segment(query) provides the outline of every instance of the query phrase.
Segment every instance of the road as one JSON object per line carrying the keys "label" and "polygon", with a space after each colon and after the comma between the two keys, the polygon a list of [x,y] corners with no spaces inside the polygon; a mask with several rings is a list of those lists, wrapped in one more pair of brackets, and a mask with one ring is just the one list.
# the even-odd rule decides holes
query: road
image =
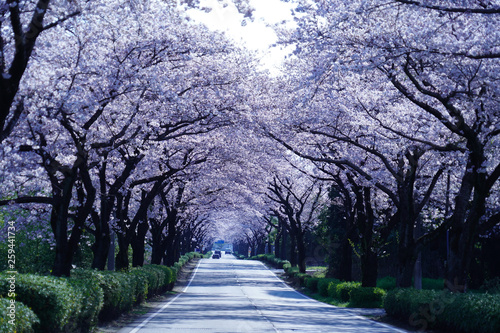
{"label": "road", "polygon": [[309,298],[297,292],[285,284],[271,271],[258,261],[238,260],[229,255],[223,255],[222,259],[204,259],[200,260],[189,283],[184,290],[157,310],[150,313],[121,329],[120,333],[186,332],[184,333],[199,332],[225,333],[254,332],[262,333],[273,332],[322,332],[383,333],[406,332],[402,330],[355,315],[347,309],[334,307]]}

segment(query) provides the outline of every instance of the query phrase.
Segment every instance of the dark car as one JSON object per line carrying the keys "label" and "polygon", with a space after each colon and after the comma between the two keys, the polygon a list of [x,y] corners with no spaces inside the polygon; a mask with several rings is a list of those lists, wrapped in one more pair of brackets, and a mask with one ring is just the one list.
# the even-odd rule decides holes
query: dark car
{"label": "dark car", "polygon": [[217,259],[221,258],[222,255],[220,250],[216,250],[215,252],[214,250],[214,253],[212,257],[213,259]]}

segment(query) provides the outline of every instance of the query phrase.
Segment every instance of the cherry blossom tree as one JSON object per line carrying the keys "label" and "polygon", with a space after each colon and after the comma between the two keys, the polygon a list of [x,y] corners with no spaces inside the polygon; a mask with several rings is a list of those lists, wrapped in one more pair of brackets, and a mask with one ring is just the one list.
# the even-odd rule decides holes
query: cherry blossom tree
{"label": "cherry blossom tree", "polygon": [[[229,124],[228,117],[239,101],[231,87],[245,76],[249,67],[246,56],[234,57],[235,51],[222,36],[188,22],[167,3],[159,1],[124,6],[113,2],[95,2],[78,20],[79,25],[53,28],[50,32],[60,34],[58,40],[68,48],[56,53],[46,48],[37,54],[27,75],[29,85],[20,87],[23,93],[30,93],[24,105],[32,111],[13,136],[13,148],[27,154],[38,154],[34,168],[44,168],[52,187],[50,196],[36,197],[19,195],[8,202],[44,202],[52,205],[53,217],[53,230],[56,237],[56,252],[69,257],[56,260],[55,275],[68,275],[74,250],[83,229],[82,221],[92,221],[87,227],[94,235],[94,267],[103,269],[108,252],[111,226],[116,210],[117,200],[125,200],[128,187],[151,183],[158,192],[144,186],[139,192],[146,191],[141,205],[126,209],[135,213],[137,224],[144,219],[144,212],[172,175],[190,164],[201,162],[205,158],[192,157],[193,145],[200,145],[201,139],[196,136]],[[136,243],[139,253],[144,244],[146,228],[142,228]],[[39,68],[52,68],[45,77],[39,77]],[[28,167],[20,158],[16,166],[17,170]],[[171,161],[171,157],[181,155],[179,163]],[[107,34],[96,33],[107,27]],[[103,19],[102,10],[110,15]],[[68,234],[68,223],[74,228]],[[51,34],[45,34],[43,38],[51,39]],[[76,206],[76,214],[68,213]],[[157,152],[166,152],[163,159]],[[75,246],[67,249],[67,242]],[[15,177],[16,169],[9,175]],[[186,141],[183,136],[194,138]]]}
{"label": "cherry blossom tree", "polygon": [[[386,194],[397,208],[389,224],[397,228],[403,237],[398,255],[402,258],[401,285],[407,285],[411,263],[419,247],[449,227],[453,240],[447,275],[448,287],[465,286],[474,241],[479,229],[487,229],[498,222],[494,209],[486,210],[487,205],[495,203],[498,191],[491,192],[498,184],[498,161],[493,154],[498,135],[496,89],[494,85],[498,65],[496,43],[498,36],[497,20],[491,18],[498,14],[498,6],[490,2],[466,1],[457,6],[445,1],[396,1],[392,2],[366,1],[353,3],[316,1],[300,3],[300,10],[306,14],[298,18],[299,29],[292,35],[283,34],[283,38],[297,43],[297,53],[309,61],[310,74],[300,90],[301,107],[317,104],[316,110],[335,109],[325,117],[315,111],[314,125],[300,126],[302,130],[331,139],[317,143],[327,155],[315,155],[316,162],[329,162],[347,167],[369,182],[371,187]],[[414,233],[416,221],[434,193],[433,203],[444,202],[444,191],[437,193],[434,188],[444,188],[438,184],[441,175],[448,167],[460,181],[453,190],[456,198],[452,212],[435,232],[416,239]],[[362,149],[361,158],[353,158],[352,149]],[[386,183],[391,177],[395,183]],[[428,190],[422,190],[421,181]],[[380,169],[389,174],[384,176]]]}

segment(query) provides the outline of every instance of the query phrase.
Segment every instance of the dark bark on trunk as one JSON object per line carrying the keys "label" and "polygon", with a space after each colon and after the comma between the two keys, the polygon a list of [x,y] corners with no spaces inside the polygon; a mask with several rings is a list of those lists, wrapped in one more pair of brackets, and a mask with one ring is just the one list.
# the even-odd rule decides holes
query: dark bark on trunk
{"label": "dark bark on trunk", "polygon": [[287,252],[286,250],[287,240],[288,236],[287,238],[288,233],[286,229],[284,228],[282,232],[281,249],[281,259],[286,260],[287,260]]}
{"label": "dark bark on trunk", "polygon": [[280,223],[278,221],[277,231],[274,246],[275,246],[274,250],[274,254],[276,258],[281,258],[281,248],[282,232],[282,228]]}
{"label": "dark bark on trunk", "polygon": [[164,256],[166,248],[165,236],[163,234],[164,225],[167,224],[163,221],[155,221],[150,223],[151,227],[152,242],[151,244],[152,248],[152,252],[151,263],[154,264],[160,265]]}
{"label": "dark bark on trunk", "polygon": [[129,267],[128,249],[129,249],[130,242],[127,236],[118,234],[117,235],[118,251],[115,258],[115,269],[116,271],[127,270]]}
{"label": "dark bark on trunk", "polygon": [[[167,207],[167,214],[168,214],[166,219],[167,235],[165,238],[165,249],[164,264],[167,266],[173,266],[177,259],[176,243],[177,233],[178,212],[176,208],[171,209]],[[165,203],[167,198],[164,198]]]}
{"label": "dark bark on trunk", "polygon": [[340,263],[338,268],[338,272],[334,277],[342,281],[352,281],[352,254],[353,252],[352,247],[347,237],[345,237],[342,241],[340,245]]}
{"label": "dark bark on trunk", "polygon": [[486,206],[486,200],[489,194],[493,181],[486,178],[486,173],[478,172],[485,160],[483,148],[476,143],[475,147],[470,147],[472,152],[469,156],[469,160],[467,164],[467,170],[462,179],[462,185],[455,201],[455,211],[451,218],[450,239],[450,252],[445,279],[447,288],[453,291],[463,292],[467,291],[468,285],[468,278],[470,266],[473,256],[474,243],[476,240],[480,218],[485,214]]}
{"label": "dark bark on trunk", "polygon": [[362,287],[376,287],[376,285],[378,274],[378,257],[376,253],[372,251],[368,251],[368,252],[361,256],[362,283]]}
{"label": "dark bark on trunk", "polygon": [[305,273],[306,271],[306,247],[305,245],[303,232],[298,231],[296,238],[297,249],[298,265],[300,274],[301,273]]}
{"label": "dark bark on trunk", "polygon": [[[89,176],[84,159],[77,161],[78,168],[74,167],[68,175],[67,174],[60,185],[58,184],[53,192],[54,196],[54,202],[51,217],[51,225],[54,233],[56,244],[56,253],[52,271],[52,275],[57,276],[69,276],[72,268],[73,259],[79,245],[85,222],[92,209],[96,194]],[[74,224],[68,240],[68,229],[69,208],[73,191],[78,175],[82,183],[76,189],[78,205],[73,220]]]}
{"label": "dark bark on trunk", "polygon": [[290,252],[289,250],[290,256],[290,262],[292,267],[293,267],[297,266],[297,262],[296,243],[296,239],[292,233],[290,236]]}
{"label": "dark bark on trunk", "polygon": [[106,266],[107,259],[110,246],[110,239],[111,241],[109,225],[100,223],[100,217],[99,219],[96,223],[95,237],[95,241],[91,248],[93,252],[94,256],[92,264],[92,269],[105,270]]}
{"label": "dark bark on trunk", "polygon": [[68,214],[72,191],[76,180],[74,176],[66,176],[62,183],[62,190],[56,199],[55,197],[51,215],[51,225],[55,238],[55,258],[52,275],[57,276],[69,276],[71,268],[73,253],[69,252],[76,249],[70,249],[68,238]]}
{"label": "dark bark on trunk", "polygon": [[140,267],[144,265],[145,253],[145,246],[146,240],[145,242],[146,235],[149,229],[149,225],[146,221],[142,221],[142,222],[138,224],[137,231],[133,236],[131,243],[133,251],[132,260],[132,267]]}
{"label": "dark bark on trunk", "polygon": [[374,216],[373,209],[371,205],[371,189],[367,187],[360,187],[354,184],[353,188],[356,196],[356,202],[355,206],[356,212],[356,224],[359,232],[361,249],[360,253],[362,281],[362,287],[375,287],[376,285],[378,266],[377,253],[374,251],[373,236]]}

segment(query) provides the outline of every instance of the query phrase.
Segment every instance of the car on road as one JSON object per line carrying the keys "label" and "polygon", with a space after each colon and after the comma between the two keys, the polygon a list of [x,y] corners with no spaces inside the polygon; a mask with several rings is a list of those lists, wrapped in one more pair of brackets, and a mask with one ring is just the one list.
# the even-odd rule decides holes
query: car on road
{"label": "car on road", "polygon": [[220,250],[216,250],[215,252],[214,250],[214,253],[212,257],[214,259],[220,259],[222,255]]}

